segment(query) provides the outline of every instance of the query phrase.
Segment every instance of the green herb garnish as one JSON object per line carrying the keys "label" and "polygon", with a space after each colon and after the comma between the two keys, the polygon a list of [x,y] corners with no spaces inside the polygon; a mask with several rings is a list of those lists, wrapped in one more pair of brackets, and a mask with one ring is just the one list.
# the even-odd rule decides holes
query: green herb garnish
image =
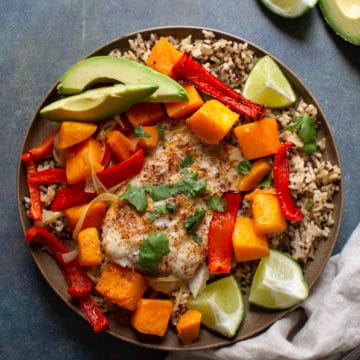
{"label": "green herb garnish", "polygon": [[157,132],[160,137],[164,136],[165,132],[161,126],[160,122],[159,124],[158,122],[156,125]]}
{"label": "green herb garnish", "polygon": [[140,246],[139,251],[139,264],[144,270],[148,270],[153,272],[157,270],[158,265],[162,257],[166,255],[170,252],[169,244],[169,240],[165,234],[160,232],[155,232],[150,234],[149,234],[148,238],[144,240]]}
{"label": "green herb garnish", "polygon": [[269,171],[267,175],[258,183],[259,187],[266,188],[270,188],[272,186],[273,182],[273,171]]}
{"label": "green herb garnish", "polygon": [[313,153],[317,150],[316,140],[317,134],[315,125],[317,120],[306,115],[301,116],[295,117],[293,124],[285,126],[285,130],[296,130],[299,132],[299,136],[304,144],[301,150],[306,153]]}
{"label": "green herb garnish", "polygon": [[176,195],[177,191],[176,189],[176,185],[170,184],[164,184],[162,185],[155,185],[151,186],[151,185],[144,186],[145,191],[148,192],[151,197],[154,201],[157,201],[164,200],[173,196]]}
{"label": "green herb garnish", "polygon": [[176,187],[177,193],[182,193],[189,197],[194,197],[198,196],[202,194],[206,191],[206,183],[204,180],[198,179],[198,174],[195,172],[191,172],[181,179],[176,183]]}
{"label": "green herb garnish", "polygon": [[123,194],[119,196],[119,200],[126,200],[135,207],[138,212],[142,214],[146,211],[147,205],[147,198],[144,189],[141,187],[134,186],[130,184],[129,183],[126,190]]}
{"label": "green herb garnish", "polygon": [[215,210],[220,212],[224,212],[226,210],[227,204],[226,200],[218,196],[213,196],[208,199],[207,204],[206,204],[208,209]]}
{"label": "green herb garnish", "polygon": [[180,168],[185,168],[193,164],[194,160],[192,155],[188,154],[183,160],[181,164],[180,163]]}
{"label": "green herb garnish", "polygon": [[134,135],[136,138],[141,137],[150,138],[151,136],[144,130],[143,126],[139,125],[138,125],[134,127]]}
{"label": "green herb garnish", "polygon": [[200,244],[202,242],[202,238],[201,237],[198,233],[194,233],[193,235],[192,233],[192,237],[193,237],[195,242],[198,244]]}
{"label": "green herb garnish", "polygon": [[245,175],[249,173],[251,169],[251,162],[247,160],[243,160],[245,161],[241,161],[236,168],[236,170],[237,172]]}
{"label": "green herb garnish", "polygon": [[149,223],[153,223],[156,219],[159,216],[163,214],[172,213],[174,213],[176,210],[176,204],[172,202],[168,202],[168,203],[157,206],[149,215]]}
{"label": "green herb garnish", "polygon": [[206,210],[202,209],[196,209],[194,214],[193,215],[188,217],[184,222],[184,225],[187,231],[187,233],[192,235],[195,234],[196,231],[200,225],[206,213]]}

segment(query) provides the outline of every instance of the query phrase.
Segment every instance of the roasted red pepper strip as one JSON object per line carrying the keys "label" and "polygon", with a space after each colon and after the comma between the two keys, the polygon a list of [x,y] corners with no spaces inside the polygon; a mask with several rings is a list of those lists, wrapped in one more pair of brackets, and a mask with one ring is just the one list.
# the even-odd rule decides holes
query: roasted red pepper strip
{"label": "roasted red pepper strip", "polygon": [[300,209],[294,205],[289,187],[289,166],[288,161],[287,154],[286,150],[293,145],[290,141],[289,142],[283,143],[275,154],[274,159],[273,169],[274,183],[277,195],[280,205],[282,212],[286,219],[293,221],[299,222],[303,220],[303,216]]}
{"label": "roasted red pepper strip", "polygon": [[63,168],[48,168],[37,172],[31,175],[28,179],[30,183],[39,185],[42,184],[64,183],[66,183],[66,170]]}
{"label": "roasted red pepper strip", "polygon": [[53,149],[55,136],[56,136],[60,130],[56,129],[48,135],[42,143],[38,146],[30,149],[20,158],[24,161],[23,157],[26,153],[30,153],[32,156],[34,160],[40,160],[45,158],[50,155],[51,155]]}
{"label": "roasted red pepper strip", "polygon": [[100,332],[106,328],[109,324],[109,321],[90,294],[85,296],[78,298],[79,303],[83,313],[86,317],[88,321],[91,325],[93,329],[96,333]]}
{"label": "roasted red pepper strip", "polygon": [[[98,173],[98,178],[103,184],[108,189],[120,183],[133,177],[141,171],[144,163],[144,154],[142,148],[127,159]],[[89,201],[96,197],[96,193],[88,193],[84,191],[85,183],[81,183],[69,186],[57,192],[51,206],[51,210],[56,211],[60,211]]]}
{"label": "roasted red pepper strip", "polygon": [[190,54],[184,53],[173,67],[172,72],[178,79],[182,79],[193,84],[202,92],[218,100],[233,110],[252,119],[257,120],[263,117],[267,109],[266,107],[252,102],[241,95],[225,84],[213,75],[201,64],[192,58]]}
{"label": "roasted red pepper strip", "polygon": [[58,252],[54,254],[61,268],[64,277],[66,281],[69,285],[68,289],[68,293],[73,297],[78,298],[89,294],[92,288],[92,283],[85,270],[79,263],[77,258],[69,262],[65,263],[63,260],[61,253]]}
{"label": "roasted red pepper strip", "polygon": [[30,210],[29,215],[33,220],[38,221],[42,219],[42,206],[41,201],[40,190],[37,184],[34,184],[29,181],[32,176],[37,173],[36,166],[33,157],[30,152],[26,152],[21,158],[24,162],[26,166],[27,176],[27,184],[29,193],[30,201]]}
{"label": "roasted red pepper strip", "polygon": [[33,226],[26,231],[25,238],[28,243],[37,242],[46,245],[59,263],[65,279],[69,285],[68,291],[71,296],[76,297],[80,297],[89,294],[92,288],[92,283],[90,279],[87,275],[83,267],[80,266],[77,259],[75,259],[67,263],[63,262],[62,254],[69,252],[69,249],[56,237],[43,227],[37,226]]}
{"label": "roasted red pepper strip", "polygon": [[228,191],[230,192],[225,193],[223,197],[226,201],[227,205],[226,210],[222,212],[215,211],[212,217],[210,224],[208,238],[208,267],[211,272],[219,274],[222,273],[229,273],[231,268],[232,256],[232,236],[234,229],[238,211],[241,201],[241,194],[237,192]]}

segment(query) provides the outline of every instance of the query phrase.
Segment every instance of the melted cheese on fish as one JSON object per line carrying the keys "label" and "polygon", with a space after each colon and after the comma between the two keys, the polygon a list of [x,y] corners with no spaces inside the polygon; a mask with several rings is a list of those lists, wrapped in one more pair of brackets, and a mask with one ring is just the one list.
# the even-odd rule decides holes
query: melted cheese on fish
{"label": "melted cheese on fish", "polygon": [[[126,202],[114,204],[108,209],[102,228],[102,242],[105,253],[108,259],[122,266],[138,268],[139,252],[140,245],[152,232],[159,231],[165,234],[169,240],[170,253],[161,259],[158,266],[157,275],[172,275],[180,279],[189,279],[193,277],[201,265],[206,261],[207,253],[207,237],[212,211],[208,210],[197,231],[202,239],[201,243],[197,244],[192,236],[188,234],[184,226],[185,219],[194,214],[195,209],[206,209],[206,197],[216,195],[221,196],[226,190],[236,189],[239,181],[239,175],[234,168],[243,159],[240,150],[226,142],[222,142],[218,145],[206,145],[193,134],[185,125],[181,124],[173,127],[166,132],[164,137],[153,152],[146,156],[143,170],[129,182],[135,186],[174,184],[184,176],[179,170],[181,162],[188,155],[192,155],[194,162],[188,167],[189,171],[198,173],[198,178],[206,182],[207,191],[205,195],[192,198],[180,193],[170,199],[154,202],[148,195],[148,205],[145,214],[141,215],[136,211],[134,207]],[[150,212],[160,204],[168,201],[176,203],[176,211],[172,214],[164,214],[159,217],[151,224],[148,219]],[[125,191],[127,184],[124,184],[119,190],[119,194]]]}

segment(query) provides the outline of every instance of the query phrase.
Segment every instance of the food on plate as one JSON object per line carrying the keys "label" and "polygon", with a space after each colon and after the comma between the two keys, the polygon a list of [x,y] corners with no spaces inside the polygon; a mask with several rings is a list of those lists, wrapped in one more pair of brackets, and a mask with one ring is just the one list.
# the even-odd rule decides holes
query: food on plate
{"label": "food on plate", "polygon": [[[79,304],[95,332],[108,327],[107,313],[120,310],[128,312],[134,332],[163,337],[170,326],[176,330],[181,344],[189,344],[201,338],[200,324],[227,338],[234,337],[246,317],[245,299],[252,290],[251,301],[259,306],[279,308],[289,307],[307,296],[301,266],[315,257],[318,243],[327,239],[333,225],[333,197],[339,189],[340,168],[324,158],[326,139],[319,136],[316,106],[305,102],[299,95],[283,108],[250,101],[241,93],[255,68],[265,58],[258,58],[246,43],[216,38],[212,32],[203,31],[204,39],[164,37],[153,34],[147,39],[138,36],[129,41],[130,51],[113,49],[109,55],[81,61],[69,69],[61,79],[58,89],[63,102],[74,97],[83,97],[103,80],[125,83],[123,63],[132,62],[128,72],[138,79],[137,83],[112,86],[146,88],[148,81],[155,84],[150,92],[119,113],[104,116],[100,109],[86,111],[97,113],[95,122],[59,117],[59,128],[45,138],[42,144],[25,151],[21,158],[27,173],[28,196],[24,200],[28,215],[35,223],[26,231],[26,240],[46,247],[62,270],[70,294]],[[281,282],[278,271],[298,280],[295,294],[280,292]],[[160,87],[168,85],[179,98],[170,98],[168,90],[154,96]],[[272,270],[276,275],[265,290],[266,269]],[[149,66],[165,73],[160,77]],[[287,254],[285,261],[279,251]]]}
{"label": "food on plate", "polygon": [[339,0],[320,0],[319,5],[324,17],[331,28],[340,36],[344,39],[355,45],[360,45],[360,5],[358,1],[354,0],[341,1]]}
{"label": "food on plate", "polygon": [[137,62],[128,59],[104,56],[95,56],[79,61],[67,70],[61,78],[57,89],[59,94],[78,94],[85,90],[88,86],[110,80],[115,80],[125,84],[156,84],[158,87],[153,94],[149,94],[148,101],[164,102],[177,101],[182,101],[187,99],[187,95],[181,85],[167,76]]}

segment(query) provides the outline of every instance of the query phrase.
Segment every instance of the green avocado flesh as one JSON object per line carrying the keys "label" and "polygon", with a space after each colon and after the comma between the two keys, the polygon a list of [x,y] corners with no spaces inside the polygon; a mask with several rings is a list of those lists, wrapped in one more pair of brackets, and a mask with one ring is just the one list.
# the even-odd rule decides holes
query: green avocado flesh
{"label": "green avocado flesh", "polygon": [[320,0],[319,5],[324,17],[331,28],[340,36],[351,43],[355,45],[360,45],[360,5],[359,1],[355,0]]}
{"label": "green avocado flesh", "polygon": [[94,122],[110,118],[117,114],[125,111],[135,103],[143,101],[158,89],[157,84],[132,84],[126,85],[118,84],[110,87],[103,87],[84,91],[83,93],[66,97],[51,103],[40,110],[40,115],[47,119],[57,121],[71,120],[72,121],[83,121]]}
{"label": "green avocado flesh", "polygon": [[188,99],[186,91],[179,83],[167,76],[137,62],[123,58],[118,58],[114,56],[95,56],[80,61],[72,66],[65,72],[61,78],[57,89],[59,94],[63,94],[67,95],[80,93],[86,88],[93,84],[111,80],[126,84],[150,83],[158,85],[158,88],[146,101],[159,102],[168,102],[185,101]]}

